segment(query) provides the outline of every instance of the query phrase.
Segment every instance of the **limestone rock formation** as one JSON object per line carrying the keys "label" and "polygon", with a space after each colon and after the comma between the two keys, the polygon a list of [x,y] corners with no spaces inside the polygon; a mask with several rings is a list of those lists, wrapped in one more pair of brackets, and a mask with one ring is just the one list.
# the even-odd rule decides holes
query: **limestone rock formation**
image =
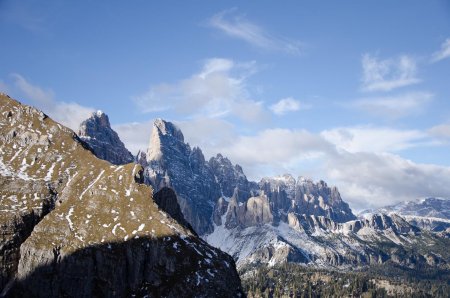
{"label": "limestone rock formation", "polygon": [[221,191],[221,195],[227,197],[232,197],[234,192],[235,188],[238,188],[241,193],[241,199],[247,199],[253,195],[252,191],[256,191],[257,187],[256,183],[252,183],[248,181],[243,171],[242,167],[237,164],[233,165],[229,159],[223,156],[219,152],[215,157],[211,157],[208,163],[220,187]]}
{"label": "limestone rock formation", "polygon": [[108,116],[100,110],[91,114],[91,117],[82,122],[79,129],[78,134],[81,139],[88,144],[94,154],[99,158],[110,162],[117,165],[126,164],[134,161],[134,157],[132,155],[126,148],[116,132],[111,128]]}
{"label": "limestone rock formation", "polygon": [[271,178],[264,178],[259,182],[260,187],[268,196],[271,200],[274,210],[283,210],[286,212],[291,211],[302,214],[321,216],[325,216],[337,222],[345,222],[357,218],[352,212],[347,203],[343,201],[337,188],[328,186],[324,181],[314,182],[310,179],[303,177],[299,177],[296,181],[290,174]]}

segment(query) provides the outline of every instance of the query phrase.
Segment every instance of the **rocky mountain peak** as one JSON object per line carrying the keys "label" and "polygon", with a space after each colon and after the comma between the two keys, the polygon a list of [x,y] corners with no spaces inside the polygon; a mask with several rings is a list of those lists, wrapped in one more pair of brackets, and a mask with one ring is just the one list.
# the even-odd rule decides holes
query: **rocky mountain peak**
{"label": "rocky mountain peak", "polygon": [[111,128],[108,116],[102,111],[98,110],[97,112],[92,113],[90,117],[81,123],[78,133],[80,139],[84,141],[98,158],[105,160],[117,165],[122,164],[126,164],[134,161],[132,154],[128,151],[116,132]]}
{"label": "rocky mountain peak", "polygon": [[249,182],[243,171],[242,167],[238,164],[234,165],[232,163],[228,158],[219,153],[215,157],[211,157],[208,164],[214,175],[216,180],[219,184],[221,189],[222,195],[226,197],[232,197],[236,188],[238,188],[240,192],[240,196],[239,199],[245,199],[250,197],[252,190],[256,189],[257,185],[253,183]]}
{"label": "rocky mountain peak", "polygon": [[157,129],[159,134],[166,136],[170,136],[175,138],[179,140],[180,142],[184,142],[184,138],[183,134],[179,128],[174,124],[171,122],[166,121],[160,118],[157,118],[154,122],[153,127]]}
{"label": "rocky mountain peak", "polygon": [[175,190],[177,194],[177,198],[184,216],[198,234],[202,234],[212,229],[212,223],[211,216],[213,212],[213,207],[220,195],[219,187],[210,168],[205,160],[204,156],[200,148],[196,147],[192,149],[184,140],[182,132],[173,123],[159,119],[154,121],[150,144],[147,153],[147,165],[145,168],[145,173],[146,181],[150,184],[157,190],[164,186],[169,186]]}
{"label": "rocky mountain peak", "polygon": [[156,118],[153,124],[151,136],[149,146],[147,152],[147,161],[156,160],[161,160],[163,153],[163,146],[174,146],[178,147],[180,146],[184,147],[184,137],[180,129],[172,123],[159,118]]}

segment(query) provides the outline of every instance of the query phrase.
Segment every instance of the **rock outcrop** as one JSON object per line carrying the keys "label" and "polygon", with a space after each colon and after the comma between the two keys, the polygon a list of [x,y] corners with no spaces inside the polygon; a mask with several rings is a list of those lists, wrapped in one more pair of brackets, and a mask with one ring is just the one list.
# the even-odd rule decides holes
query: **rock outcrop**
{"label": "rock outcrop", "polygon": [[21,104],[5,96],[0,96],[0,194],[1,206],[0,215],[2,294],[13,297],[56,297],[129,296],[168,297],[191,296],[205,297],[218,296],[242,296],[242,290],[233,259],[221,251],[210,246],[187,228],[171,217],[180,215],[171,195],[167,204],[162,203],[167,196],[161,194],[159,201],[163,208],[159,207],[153,199],[152,188],[144,184],[143,167],[133,163],[117,166],[96,158],[85,146],[72,131],[55,122],[38,110]]}
{"label": "rock outcrop", "polygon": [[126,164],[134,161],[134,157],[126,148],[116,132],[111,128],[108,116],[100,110],[91,114],[91,117],[82,122],[79,129],[78,134],[81,139],[88,144],[93,153],[99,158],[108,161],[113,164],[117,165]]}
{"label": "rock outcrop", "polygon": [[299,177],[296,181],[290,174],[271,178],[263,178],[259,184],[261,189],[267,194],[271,201],[274,210],[281,210],[285,212],[293,212],[301,214],[320,216],[325,216],[337,222],[345,222],[357,218],[352,212],[347,203],[343,201],[337,188],[328,186],[324,181],[314,182],[310,179],[303,177]]}
{"label": "rock outcrop", "polygon": [[258,187],[255,183],[249,182],[246,177],[241,166],[237,164],[233,165],[229,159],[222,156],[219,152],[215,157],[211,157],[208,163],[216,180],[220,187],[221,195],[227,197],[232,197],[236,187],[241,193],[240,199],[246,199],[254,195]]}
{"label": "rock outcrop", "polygon": [[263,194],[259,196],[250,198],[244,203],[239,203],[235,196],[233,196],[228,205],[226,215],[226,220],[225,224],[228,228],[232,228],[239,227],[243,228],[251,226],[256,226],[273,223],[273,216],[271,210],[269,201],[267,196]]}

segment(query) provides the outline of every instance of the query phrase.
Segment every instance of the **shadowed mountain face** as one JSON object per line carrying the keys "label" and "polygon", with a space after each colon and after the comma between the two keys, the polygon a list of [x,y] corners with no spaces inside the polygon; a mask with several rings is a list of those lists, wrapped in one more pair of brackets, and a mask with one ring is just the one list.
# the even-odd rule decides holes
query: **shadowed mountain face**
{"label": "shadowed mountain face", "polygon": [[197,247],[206,246],[199,240],[194,240],[171,236],[158,238],[142,238],[116,243],[103,243],[78,249],[69,254],[65,254],[56,246],[47,257],[46,262],[38,266],[31,273],[25,270],[32,258],[25,256],[23,264],[19,269],[19,279],[9,293],[10,297],[130,297],[134,295],[138,297],[230,297],[244,295],[237,291],[240,287],[239,279],[229,279],[228,274],[222,274],[234,265],[233,259],[219,250],[212,249],[197,251]]}
{"label": "shadowed mountain face", "polygon": [[[136,293],[155,295],[166,293],[175,297],[183,288],[185,296],[193,296],[202,291],[199,295],[214,296],[218,288],[226,296],[239,296],[241,292],[240,282],[232,259],[200,239],[188,228],[178,223],[170,214],[177,215],[177,206],[171,206],[176,200],[162,196],[159,207],[154,201],[152,188],[144,184],[143,168],[139,165],[130,163],[122,166],[116,166],[95,157],[84,145],[72,131],[55,122],[36,109],[22,105],[6,96],[0,94],[0,192],[1,208],[0,213],[1,285],[4,293],[22,297],[31,294],[43,297],[80,296],[121,296]],[[169,280],[176,284],[169,290]]]}

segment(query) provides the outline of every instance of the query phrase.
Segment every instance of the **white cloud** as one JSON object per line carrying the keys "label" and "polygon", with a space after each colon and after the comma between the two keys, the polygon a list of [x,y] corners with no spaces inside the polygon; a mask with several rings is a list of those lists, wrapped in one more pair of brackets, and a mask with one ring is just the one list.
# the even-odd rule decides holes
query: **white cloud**
{"label": "white cloud", "polygon": [[233,142],[238,139],[238,135],[236,131],[236,127],[228,121],[218,118],[199,118],[187,121],[175,121],[176,125],[181,129],[185,137],[185,140],[193,146],[197,146],[201,148],[206,158],[213,156],[222,151],[223,147],[228,147]]}
{"label": "white cloud", "polygon": [[135,156],[140,150],[146,152],[148,148],[149,143],[153,124],[153,120],[150,121],[126,123],[114,125],[112,127],[118,134],[121,140],[125,145],[126,148]]}
{"label": "white cloud", "polygon": [[38,86],[36,86],[30,83],[22,76],[18,74],[14,73],[10,75],[14,80],[15,87],[21,91],[31,100],[39,104],[43,105],[47,105],[51,104],[54,100],[54,92],[49,89],[45,90]]}
{"label": "white cloud", "polygon": [[363,83],[362,88],[365,91],[389,91],[398,88],[418,83],[421,81],[416,77],[417,69],[415,60],[409,56],[403,55],[396,59],[389,59],[381,60],[369,54],[364,54],[362,58],[363,75],[362,82]]}
{"label": "white cloud", "polygon": [[439,61],[450,57],[450,38],[447,38],[441,45],[441,49],[433,54],[431,60],[431,62],[437,62]]}
{"label": "white cloud", "polygon": [[268,50],[273,50],[280,51],[291,54],[300,54],[302,49],[302,44],[298,41],[272,35],[266,32],[264,29],[257,25],[248,21],[243,15],[236,15],[236,9],[232,9],[230,10],[226,10],[213,15],[209,21],[209,25],[220,30],[230,36],[244,41],[254,46]]}
{"label": "white cloud", "polygon": [[24,95],[24,97],[33,102],[35,106],[43,111],[56,121],[59,122],[75,131],[77,131],[81,122],[90,116],[94,109],[89,107],[85,107],[73,102],[69,103],[55,100],[54,93],[51,89],[44,89],[31,83],[19,74],[11,74],[14,84],[18,91]]}
{"label": "white cloud", "polygon": [[336,157],[328,160],[328,177],[337,183],[342,195],[346,201],[350,202],[353,208],[361,209],[379,207],[406,200],[411,200],[431,196],[435,196],[450,197],[450,185],[448,181],[450,178],[450,168],[446,167],[428,164],[418,164],[395,155],[387,153],[363,153],[343,153]]}
{"label": "white cloud", "polygon": [[256,180],[265,176],[282,174],[286,172],[290,172],[295,175],[300,173],[309,175],[313,172],[317,172],[317,169],[299,170],[306,163],[318,163],[325,156],[334,150],[334,146],[329,143],[321,137],[304,130],[274,129],[265,129],[254,135],[239,135],[235,134],[232,138],[222,141],[222,146],[216,149],[215,153],[219,152],[230,158],[234,162],[240,164],[244,169],[246,174],[251,178]]}
{"label": "white cloud", "polygon": [[353,107],[359,108],[377,116],[380,116],[390,118],[398,118],[421,112],[424,108],[433,98],[433,94],[426,92],[412,92],[393,96],[373,97],[360,99],[352,103]]}
{"label": "white cloud", "polygon": [[291,97],[287,97],[280,100],[276,103],[270,106],[270,108],[275,114],[279,115],[283,115],[288,112],[291,112],[298,111],[301,109],[305,109],[310,107],[308,106],[303,104],[299,101]]}
{"label": "white cloud", "polygon": [[[235,163],[242,165],[246,174],[252,179],[257,180],[264,176],[290,173],[296,176],[301,175],[312,176],[316,179],[323,179],[339,187],[344,199],[355,209],[362,209],[372,207],[380,207],[387,204],[429,196],[450,196],[450,187],[448,183],[450,176],[450,167],[415,163],[392,153],[415,147],[432,145],[425,132],[414,130],[397,130],[380,127],[356,127],[332,129],[316,134],[303,130],[279,129],[267,129],[251,135],[244,135],[237,133],[236,128],[225,121],[214,125],[207,121],[194,123],[188,122],[179,124],[185,134],[186,139],[194,145],[200,145],[207,158],[219,152],[230,158]],[[215,137],[214,141],[209,141],[209,137]]]}
{"label": "white cloud", "polygon": [[325,139],[333,144],[338,148],[352,153],[361,152],[395,152],[418,146],[422,146],[428,142],[426,133],[418,130],[398,130],[390,128],[382,127],[358,126],[360,127],[342,127],[323,131],[321,134]]}
{"label": "white cloud", "polygon": [[143,112],[153,112],[157,111],[170,110],[174,111],[185,118],[202,118],[207,117],[212,118],[219,117],[236,116],[245,121],[252,122],[257,122],[266,121],[269,116],[261,102],[253,100],[247,90],[246,81],[248,77],[255,72],[255,62],[243,63],[237,63],[228,59],[215,58],[206,60],[200,72],[193,75],[188,78],[173,84],[162,84],[151,87],[145,94],[135,97],[135,102]]}
{"label": "white cloud", "polygon": [[[373,128],[369,129],[351,130],[353,134],[353,143],[343,143],[339,140],[332,143],[322,135],[302,130],[272,129],[262,131],[254,136],[241,136],[229,142],[228,146],[222,147],[220,151],[233,161],[242,165],[246,173],[253,179],[258,179],[263,176],[289,172],[295,176],[312,174],[314,179],[323,179],[338,187],[345,201],[349,201],[353,209],[362,209],[372,207],[378,207],[406,200],[429,196],[450,196],[450,186],[447,182],[450,178],[450,167],[415,163],[387,151],[399,151],[415,146],[421,146],[421,142],[426,142],[425,134],[418,131],[399,131]],[[375,146],[372,150],[369,145]]]}

